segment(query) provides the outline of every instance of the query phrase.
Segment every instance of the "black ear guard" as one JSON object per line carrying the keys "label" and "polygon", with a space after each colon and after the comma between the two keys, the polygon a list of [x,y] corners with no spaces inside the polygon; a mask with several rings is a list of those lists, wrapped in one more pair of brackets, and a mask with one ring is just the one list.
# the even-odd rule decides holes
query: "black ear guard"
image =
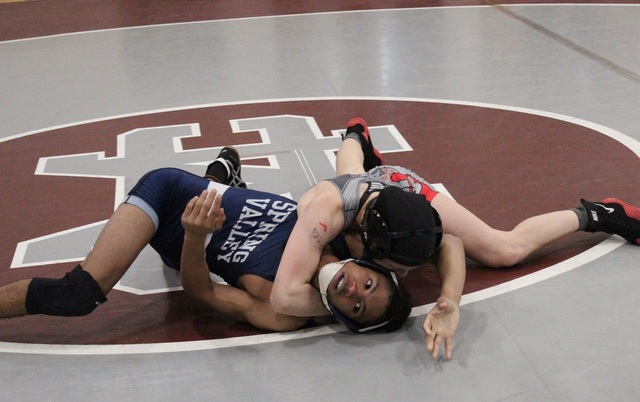
{"label": "black ear guard", "polygon": [[[390,321],[386,321],[372,325],[366,326],[348,317],[339,311],[329,303],[329,310],[335,319],[346,326],[351,331],[355,333],[362,333],[380,328],[387,324]],[[372,261],[365,258],[359,258],[352,261],[359,265],[385,275],[386,276],[391,277],[396,286],[398,286],[397,278],[395,274],[382,266]]]}
{"label": "black ear guard", "polygon": [[[362,231],[362,238],[365,248],[365,256],[369,258],[380,259],[384,259],[388,258],[394,261],[407,266],[416,266],[425,263],[437,248],[441,241],[443,232],[439,215],[435,209],[430,208],[433,214],[435,225],[427,228],[392,232],[386,222],[384,218],[375,208],[376,200],[372,200],[367,207],[363,218]],[[401,240],[406,239],[413,243],[420,244],[415,249],[411,250],[411,255],[408,253],[399,253],[394,250],[394,245],[398,240],[403,241]],[[415,211],[403,211],[407,214],[415,213]],[[421,236],[424,239],[414,239]]]}

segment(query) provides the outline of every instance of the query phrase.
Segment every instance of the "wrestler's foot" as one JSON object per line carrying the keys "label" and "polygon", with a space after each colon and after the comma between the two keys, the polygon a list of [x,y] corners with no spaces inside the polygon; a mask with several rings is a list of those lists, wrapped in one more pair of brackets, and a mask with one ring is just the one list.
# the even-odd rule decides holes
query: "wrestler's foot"
{"label": "wrestler's foot", "polygon": [[606,233],[619,235],[629,242],[640,245],[640,209],[614,198],[607,198],[599,202],[590,202],[583,199],[581,203],[587,211],[589,221],[585,230],[589,232],[594,232],[601,231]]}
{"label": "wrestler's foot", "polygon": [[347,124],[347,129],[344,138],[348,138],[349,134],[353,133],[357,136],[362,148],[364,156],[364,161],[363,166],[366,171],[383,164],[383,158],[380,152],[373,147],[370,136],[367,124],[362,118],[351,118]]}
{"label": "wrestler's foot", "polygon": [[234,187],[247,188],[246,184],[241,177],[241,167],[239,153],[234,147],[224,147],[220,152],[217,158],[212,163],[208,165],[205,175],[205,177],[229,186]]}

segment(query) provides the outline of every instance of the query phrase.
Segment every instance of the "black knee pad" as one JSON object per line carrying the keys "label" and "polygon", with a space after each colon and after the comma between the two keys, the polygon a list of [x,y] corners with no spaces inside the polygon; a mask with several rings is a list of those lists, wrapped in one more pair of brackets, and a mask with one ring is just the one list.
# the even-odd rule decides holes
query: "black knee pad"
{"label": "black knee pad", "polygon": [[107,300],[99,285],[89,273],[85,271],[79,265],[59,279],[35,278],[29,284],[26,297],[26,309],[29,314],[41,314],[57,316],[81,316],[89,314],[99,305]]}

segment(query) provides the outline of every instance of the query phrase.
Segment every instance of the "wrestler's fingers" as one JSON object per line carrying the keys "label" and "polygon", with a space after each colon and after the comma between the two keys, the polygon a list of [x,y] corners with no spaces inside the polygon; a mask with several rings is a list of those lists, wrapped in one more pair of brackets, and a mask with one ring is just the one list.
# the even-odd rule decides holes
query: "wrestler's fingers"
{"label": "wrestler's fingers", "polygon": [[207,216],[213,216],[214,218],[218,215],[221,208],[222,197],[215,189],[209,194],[206,206]]}
{"label": "wrestler's fingers", "polygon": [[202,207],[206,200],[208,194],[208,190],[203,190],[199,196],[196,196],[196,201],[193,208],[196,213],[200,213]]}
{"label": "wrestler's fingers", "polygon": [[216,190],[212,190],[214,191],[213,196],[214,194],[214,202],[213,207],[215,211],[221,210],[219,209],[221,208],[222,196],[219,194],[218,194]]}
{"label": "wrestler's fingers", "polygon": [[199,216],[205,219],[209,216],[213,204],[217,194],[217,191],[214,189],[210,191],[205,190],[202,192],[200,197],[196,204],[196,208]]}
{"label": "wrestler's fingers", "polygon": [[447,360],[450,360],[452,356],[453,348],[453,339],[449,338],[446,338],[445,341],[445,346],[446,356]]}
{"label": "wrestler's fingers", "polygon": [[441,342],[441,338],[438,334],[434,337],[432,354],[433,359],[437,359],[440,347]]}
{"label": "wrestler's fingers", "polygon": [[224,212],[224,209],[220,209],[217,214],[215,218],[214,226],[214,230],[219,230],[223,225],[226,219],[226,216]]}
{"label": "wrestler's fingers", "polygon": [[427,351],[432,352],[434,347],[434,337],[430,336],[432,335],[428,335],[424,338],[426,338]]}
{"label": "wrestler's fingers", "polygon": [[198,196],[194,196],[187,204],[183,213],[183,219],[188,217],[192,212],[194,209],[199,197]]}
{"label": "wrestler's fingers", "polygon": [[432,328],[433,324],[431,320],[431,313],[427,314],[427,315],[423,324],[423,331],[424,331],[426,335],[431,335],[432,332]]}

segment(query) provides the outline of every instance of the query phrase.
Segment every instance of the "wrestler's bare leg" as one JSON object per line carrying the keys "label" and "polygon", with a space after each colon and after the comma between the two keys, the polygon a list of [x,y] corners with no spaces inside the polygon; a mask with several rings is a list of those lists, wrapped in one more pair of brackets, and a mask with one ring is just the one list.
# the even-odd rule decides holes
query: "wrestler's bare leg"
{"label": "wrestler's bare leg", "polygon": [[492,228],[471,212],[444,194],[437,194],[432,202],[433,207],[438,211],[442,220],[444,231],[462,239],[466,255],[479,263],[491,267],[506,267],[514,265],[536,250],[550,243],[578,230],[579,221],[576,213],[570,210],[557,211],[529,218],[520,223],[512,231],[503,231]]}
{"label": "wrestler's bare leg", "polygon": [[352,138],[348,138],[343,140],[336,157],[336,175],[352,174],[358,174],[366,172],[363,167],[364,157],[360,143],[356,140]]}
{"label": "wrestler's bare leg", "polygon": [[[107,223],[98,238],[93,248],[81,264],[84,270],[90,273],[100,286],[103,292],[107,294],[124,274],[138,255],[151,239],[155,231],[153,221],[142,210],[135,206],[127,204],[122,204],[117,209]],[[26,315],[25,301],[30,279],[26,279],[9,284],[0,288],[0,317],[4,318],[17,316]]]}
{"label": "wrestler's bare leg", "polygon": [[105,226],[92,249],[81,264],[84,270],[90,273],[106,295],[121,278],[153,236],[155,232],[155,227],[150,217],[138,207],[128,204],[122,204],[117,209]]}
{"label": "wrestler's bare leg", "polygon": [[0,318],[5,318],[19,316],[27,314],[25,306],[25,301],[27,289],[30,282],[30,280],[21,280],[16,282],[0,287]]}

